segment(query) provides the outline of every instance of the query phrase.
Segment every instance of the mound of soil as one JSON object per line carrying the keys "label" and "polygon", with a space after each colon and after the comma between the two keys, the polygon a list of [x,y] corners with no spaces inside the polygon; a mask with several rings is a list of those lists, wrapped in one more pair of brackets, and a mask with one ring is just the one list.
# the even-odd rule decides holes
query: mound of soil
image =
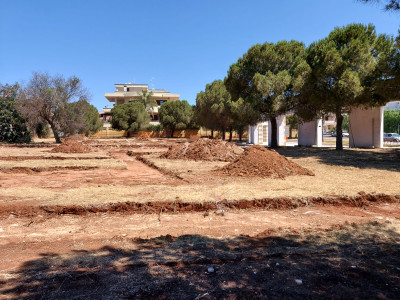
{"label": "mound of soil", "polygon": [[198,160],[211,161],[225,161],[230,162],[235,160],[243,151],[241,148],[232,143],[220,140],[202,139],[198,139],[191,142],[187,142],[180,144],[170,146],[168,151],[160,156],[161,158],[176,159]]}
{"label": "mound of soil", "polygon": [[261,146],[256,145],[246,148],[245,150],[236,160],[220,169],[213,172],[219,175],[238,176],[283,178],[290,175],[304,175],[315,176],[315,174],[309,170],[300,166],[273,150],[270,150]]}
{"label": "mound of soil", "polygon": [[91,147],[85,145],[81,142],[74,140],[66,140],[60,145],[52,149],[50,152],[55,153],[88,153],[93,151]]}

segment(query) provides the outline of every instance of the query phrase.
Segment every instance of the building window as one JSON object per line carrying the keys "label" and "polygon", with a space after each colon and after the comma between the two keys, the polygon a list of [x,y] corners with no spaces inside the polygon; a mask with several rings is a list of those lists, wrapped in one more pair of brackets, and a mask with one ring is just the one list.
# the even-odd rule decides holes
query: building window
{"label": "building window", "polygon": [[165,100],[156,100],[156,101],[159,106],[163,104],[163,103],[167,101]]}

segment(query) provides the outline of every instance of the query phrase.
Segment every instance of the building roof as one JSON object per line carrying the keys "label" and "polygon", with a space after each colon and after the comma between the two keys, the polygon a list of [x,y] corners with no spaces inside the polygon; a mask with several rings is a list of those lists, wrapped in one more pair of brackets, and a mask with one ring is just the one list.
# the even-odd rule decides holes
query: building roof
{"label": "building roof", "polygon": [[131,86],[148,86],[148,84],[139,84],[125,83],[117,83],[114,85],[128,86],[128,85]]}

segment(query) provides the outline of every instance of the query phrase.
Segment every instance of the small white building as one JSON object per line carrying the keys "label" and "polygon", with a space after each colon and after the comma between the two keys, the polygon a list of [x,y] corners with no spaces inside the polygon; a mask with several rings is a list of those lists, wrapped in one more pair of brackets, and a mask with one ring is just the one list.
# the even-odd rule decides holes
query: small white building
{"label": "small white building", "polygon": [[[352,108],[349,114],[349,147],[356,148],[383,148],[384,124],[384,106],[379,107],[365,108],[360,107]],[[322,146],[322,119],[318,119],[313,121],[299,124],[298,139],[298,146],[315,146],[319,147]],[[397,107],[399,101],[392,101],[387,107]]]}
{"label": "small white building", "polygon": [[[266,121],[264,122],[260,122],[253,126],[249,126],[248,133],[248,143],[258,145],[263,145],[267,146],[271,145],[272,130],[271,129],[271,121]],[[277,118],[277,131],[278,146],[285,146],[286,144],[287,129],[286,128],[286,116],[282,115]]]}
{"label": "small white building", "polygon": [[308,122],[299,123],[298,128],[298,145],[301,146],[314,146],[321,147],[322,145],[322,136],[323,132],[322,119],[319,119]]}

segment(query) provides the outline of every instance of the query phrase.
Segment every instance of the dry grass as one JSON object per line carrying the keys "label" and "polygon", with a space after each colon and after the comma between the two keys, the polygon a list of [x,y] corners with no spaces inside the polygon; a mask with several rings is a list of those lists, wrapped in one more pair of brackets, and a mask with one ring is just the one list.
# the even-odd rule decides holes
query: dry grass
{"label": "dry grass", "polygon": [[253,199],[283,197],[313,197],[331,195],[346,195],[353,196],[362,191],[369,193],[383,193],[393,195],[400,195],[400,176],[398,172],[379,170],[362,170],[351,167],[346,168],[335,166],[327,166],[310,159],[296,159],[297,163],[314,171],[317,176],[292,176],[285,179],[272,179],[217,177],[194,171],[190,176],[193,178],[197,177],[197,182],[192,184],[185,183],[172,186],[168,184],[140,185],[124,186],[124,185],[92,187],[82,187],[78,189],[69,189],[61,191],[49,191],[48,189],[28,187],[12,188],[7,189],[2,192],[3,197],[18,200],[33,200],[37,203],[48,204],[70,204],[83,205],[130,201],[136,202],[159,201],[174,201],[178,199],[188,202],[216,201],[220,199],[234,200],[243,199]]}
{"label": "dry grass", "polygon": [[152,162],[157,166],[164,169],[169,170],[181,176],[182,175],[193,172],[195,174],[208,172],[214,169],[220,168],[229,163],[227,162],[221,162],[199,161],[185,160],[165,159],[161,159],[155,156],[147,155],[149,156],[143,156],[148,159]]}
{"label": "dry grass", "polygon": [[162,154],[161,153],[165,152],[169,149],[167,148],[152,148],[142,147],[140,148],[135,148],[129,149],[130,152],[137,153],[158,153],[158,156]]}
{"label": "dry grass", "polygon": [[[188,202],[216,201],[220,199],[234,200],[285,197],[312,197],[338,195],[354,196],[361,191],[368,193],[383,193],[391,195],[400,195],[400,173],[399,152],[390,149],[374,150],[355,150],[349,149],[342,151],[327,150],[312,148],[279,149],[279,151],[300,165],[313,171],[316,176],[292,176],[282,179],[231,177],[214,176],[209,170],[222,167],[226,162],[207,162],[180,160],[159,159],[156,154],[145,156],[158,167],[175,173],[182,177],[184,181],[167,182],[141,183],[133,185],[110,185],[104,184],[93,186],[83,185],[79,188],[69,188],[60,190],[29,186],[22,186],[15,188],[2,189],[1,201],[19,201],[23,200],[32,201],[36,204],[72,204],[81,205],[131,201],[137,202],[160,201],[176,201],[177,199]],[[116,160],[109,159],[105,160],[36,160],[16,162],[10,161],[0,161],[0,168],[27,167],[27,168],[48,166],[46,167],[81,166],[107,168],[125,168],[125,163]],[[32,155],[31,151],[36,149],[23,149],[29,152],[24,155]]]}
{"label": "dry grass", "polygon": [[44,170],[58,168],[94,168],[117,169],[126,169],[126,165],[123,161],[112,159],[103,159],[99,160],[87,159],[74,159],[56,160],[46,159],[42,160],[38,159],[38,160],[9,161],[0,161],[0,170],[6,171],[14,169],[19,169],[23,168],[35,170]]}
{"label": "dry grass", "polygon": [[50,157],[48,158],[55,157],[62,157],[69,158],[67,157],[92,158],[99,157],[106,158],[110,156],[104,151],[85,153],[51,153],[50,151],[53,147],[35,147],[30,148],[26,147],[27,148],[21,147],[22,148],[10,147],[0,147],[0,157],[14,157],[33,156]]}

